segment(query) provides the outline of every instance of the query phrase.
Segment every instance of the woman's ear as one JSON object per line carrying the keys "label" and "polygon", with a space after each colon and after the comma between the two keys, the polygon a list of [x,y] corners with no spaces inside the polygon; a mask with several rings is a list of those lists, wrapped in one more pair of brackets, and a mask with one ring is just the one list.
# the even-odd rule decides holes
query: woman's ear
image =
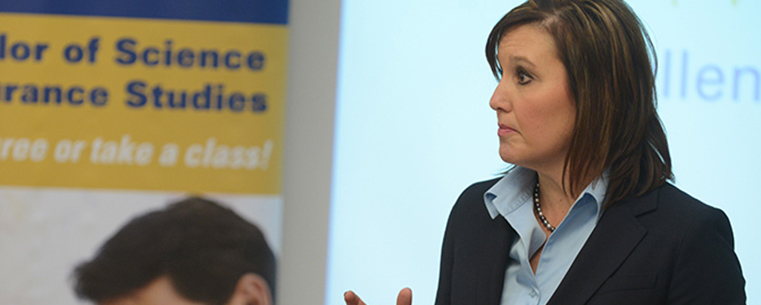
{"label": "woman's ear", "polygon": [[247,273],[239,278],[232,296],[228,304],[226,305],[273,305],[272,296],[272,292],[267,282],[259,275],[252,273]]}

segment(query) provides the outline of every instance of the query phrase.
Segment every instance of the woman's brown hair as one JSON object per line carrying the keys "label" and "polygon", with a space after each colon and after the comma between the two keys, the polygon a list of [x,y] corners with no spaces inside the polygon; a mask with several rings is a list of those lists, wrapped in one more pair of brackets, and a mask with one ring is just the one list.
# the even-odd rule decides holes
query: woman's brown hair
{"label": "woman's brown hair", "polygon": [[499,79],[503,72],[497,60],[497,48],[504,33],[518,26],[529,24],[541,26],[553,37],[559,57],[567,70],[569,86],[575,99],[577,111],[574,130],[564,168],[564,177],[568,177],[567,185],[575,197],[574,190],[580,190],[588,177],[596,177],[609,169],[609,183],[606,195],[605,206],[631,195],[638,196],[663,184],[667,180],[674,180],[666,136],[656,109],[655,74],[656,60],[652,43],[640,20],[623,0],[529,0],[506,14],[494,27],[488,38],[486,46],[486,56],[493,73]]}

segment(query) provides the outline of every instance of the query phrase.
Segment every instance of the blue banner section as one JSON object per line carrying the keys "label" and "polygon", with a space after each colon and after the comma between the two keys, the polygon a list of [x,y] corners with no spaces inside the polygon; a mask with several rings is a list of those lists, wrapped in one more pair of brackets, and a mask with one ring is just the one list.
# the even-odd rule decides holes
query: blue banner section
{"label": "blue banner section", "polygon": [[186,0],[133,0],[129,1],[111,0],[25,0],[23,1],[0,1],[0,12],[43,14],[97,16],[187,20],[234,22],[278,24],[287,25],[288,9],[288,0],[236,0],[214,1]]}

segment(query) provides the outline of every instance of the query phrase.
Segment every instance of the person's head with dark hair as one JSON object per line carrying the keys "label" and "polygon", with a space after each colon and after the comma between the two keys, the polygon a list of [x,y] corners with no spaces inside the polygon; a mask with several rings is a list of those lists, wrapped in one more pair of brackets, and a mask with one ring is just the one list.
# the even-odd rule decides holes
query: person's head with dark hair
{"label": "person's head with dark hair", "polygon": [[[564,152],[556,154],[562,158],[563,188],[569,188],[570,194],[575,195],[594,178],[609,170],[610,181],[606,198],[607,204],[631,195],[640,195],[661,185],[668,179],[673,179],[670,157],[666,137],[656,110],[654,71],[656,65],[652,44],[640,21],[629,6],[622,0],[529,0],[507,13],[492,30],[486,43],[486,56],[493,73],[501,82],[492,100],[492,107],[499,112],[509,108],[501,103],[511,98],[507,93],[527,97],[530,92],[548,92],[541,85],[549,85],[548,79],[539,74],[546,72],[529,73],[530,67],[513,59],[527,58],[520,54],[507,54],[510,44],[529,45],[515,33],[531,31],[528,36],[533,39],[543,39],[549,56],[541,57],[527,53],[543,68],[548,61],[558,61],[564,79],[546,87],[566,91],[570,105],[566,105],[570,116],[558,114],[558,118],[550,117],[562,107],[548,107],[542,116],[552,124],[565,124],[546,134],[563,136],[558,141]],[[551,142],[552,139],[537,137],[537,141]],[[522,86],[529,83],[522,80],[533,80],[532,86]],[[530,164],[518,164],[529,167],[544,165]],[[516,81],[516,75],[526,79]],[[521,86],[507,86],[512,82]]]}
{"label": "person's head with dark hair", "polygon": [[78,266],[74,272],[75,292],[80,298],[87,299],[99,304],[120,305],[176,304],[239,305],[249,304],[268,305],[273,304],[276,268],[275,258],[262,233],[256,226],[245,220],[231,210],[216,203],[202,198],[190,198],[172,204],[163,209],[147,213],[132,220],[102,245],[93,259]]}

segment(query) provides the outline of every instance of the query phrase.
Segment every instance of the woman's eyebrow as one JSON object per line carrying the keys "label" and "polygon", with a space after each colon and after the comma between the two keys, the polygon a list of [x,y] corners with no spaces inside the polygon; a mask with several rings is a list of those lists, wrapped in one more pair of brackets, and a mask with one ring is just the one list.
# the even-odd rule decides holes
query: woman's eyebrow
{"label": "woman's eyebrow", "polygon": [[531,67],[535,67],[535,64],[530,60],[527,57],[518,55],[516,56],[510,56],[509,58],[510,62],[518,64],[520,64]]}

